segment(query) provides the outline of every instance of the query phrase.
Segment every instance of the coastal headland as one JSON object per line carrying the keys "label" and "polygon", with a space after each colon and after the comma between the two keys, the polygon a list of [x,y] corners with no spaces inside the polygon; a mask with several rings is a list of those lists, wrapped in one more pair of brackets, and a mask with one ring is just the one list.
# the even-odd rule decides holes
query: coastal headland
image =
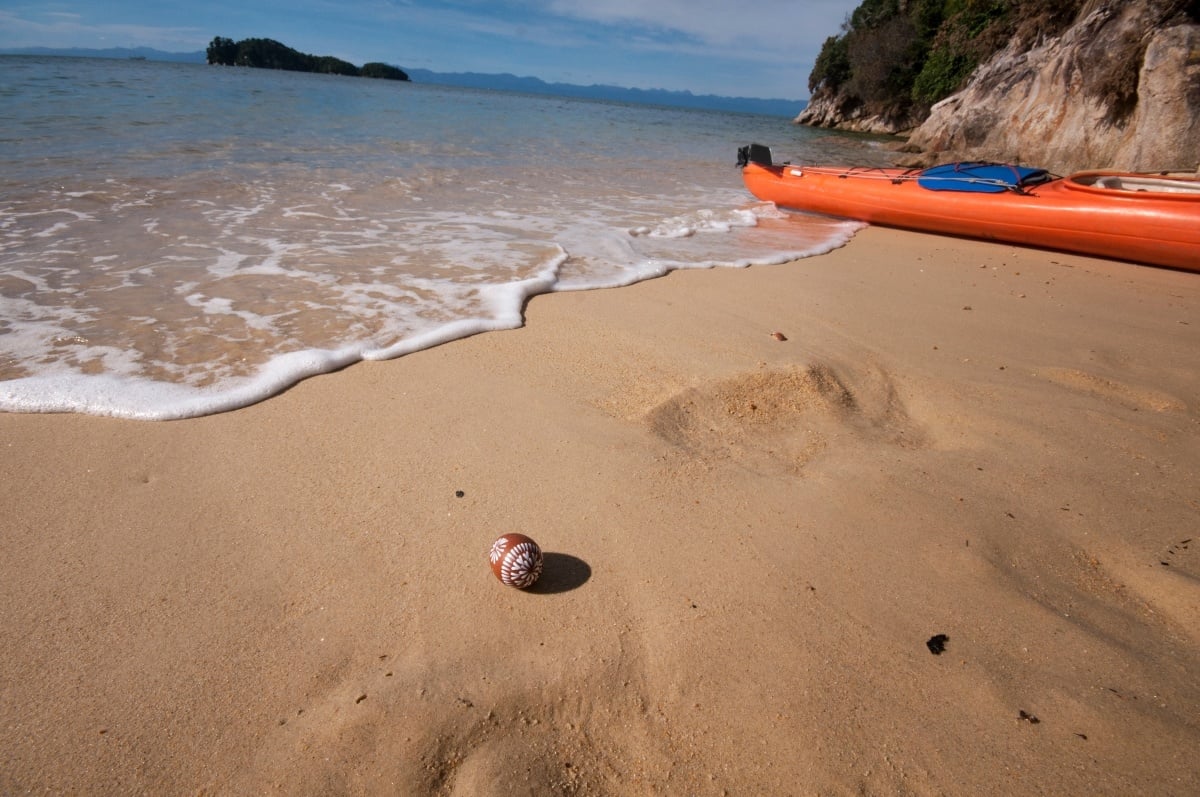
{"label": "coastal headland", "polygon": [[[774,267],[682,272],[617,290],[543,295],[528,303],[526,325],[307,380],[278,397],[232,413],[152,424],[72,415],[0,415],[0,502],[5,508],[0,565],[0,792],[99,794],[747,794],[1176,795],[1200,793],[1200,507],[1194,486],[1200,482],[1200,280],[1195,275],[1069,255],[870,228],[835,253]],[[543,580],[526,592],[500,585],[486,561],[491,540],[505,532],[529,534],[547,552]]]}
{"label": "coastal headland", "polygon": [[918,166],[960,160],[987,160],[1039,166],[1061,174],[1090,169],[1191,172],[1200,164],[1200,50],[1200,7],[1192,0],[1028,0],[990,3],[890,3],[865,0],[851,15],[841,33],[827,39],[808,81],[812,99],[795,121],[808,125],[906,135],[904,165]]}

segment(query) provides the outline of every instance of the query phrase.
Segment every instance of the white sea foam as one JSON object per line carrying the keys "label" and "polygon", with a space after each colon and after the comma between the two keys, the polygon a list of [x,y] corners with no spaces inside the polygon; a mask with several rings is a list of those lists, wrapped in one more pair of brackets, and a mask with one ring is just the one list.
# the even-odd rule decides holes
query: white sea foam
{"label": "white sea foam", "polygon": [[[787,121],[412,87],[353,84],[372,99],[348,110],[341,101],[346,83],[254,70],[188,70],[165,66],[196,111],[197,128],[167,116],[132,133],[113,110],[102,81],[92,109],[99,132],[84,140],[37,117],[38,74],[0,100],[22,144],[0,160],[0,410],[82,413],[137,419],[181,418],[229,410],[268,398],[300,380],[363,360],[392,358],[487,331],[519,327],[529,297],[546,292],[617,287],[682,269],[775,264],[828,251],[853,237],[857,224],[787,213],[750,199],[730,163],[737,145]],[[283,87],[302,88],[312,107],[274,106],[269,99]],[[246,105],[248,86],[263,100]],[[218,131],[201,120],[228,120]],[[96,68],[122,71],[118,61]]]}

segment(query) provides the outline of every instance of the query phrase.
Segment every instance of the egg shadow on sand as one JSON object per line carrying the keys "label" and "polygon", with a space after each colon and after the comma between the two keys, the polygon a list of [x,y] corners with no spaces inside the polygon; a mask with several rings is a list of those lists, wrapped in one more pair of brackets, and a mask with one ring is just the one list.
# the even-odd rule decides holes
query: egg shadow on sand
{"label": "egg shadow on sand", "polygon": [[548,552],[543,554],[543,570],[538,580],[525,591],[537,594],[551,594],[564,592],[576,589],[588,581],[591,575],[591,567],[581,559],[568,554]]}

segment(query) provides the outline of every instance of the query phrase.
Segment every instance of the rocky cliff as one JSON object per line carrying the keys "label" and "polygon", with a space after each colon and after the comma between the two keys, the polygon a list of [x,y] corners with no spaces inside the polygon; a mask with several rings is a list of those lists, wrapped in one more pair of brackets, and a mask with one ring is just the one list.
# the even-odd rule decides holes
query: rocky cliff
{"label": "rocky cliff", "polygon": [[1083,4],[1073,24],[1062,33],[1023,47],[1016,38],[975,70],[965,88],[933,106],[927,118],[913,130],[905,131],[892,121],[839,112],[837,97],[816,97],[798,123],[880,132],[910,132],[908,151],[918,154],[911,160],[925,162],[975,158],[1032,163],[1060,173],[1089,168],[1142,170],[1196,170],[1200,164],[1200,26],[1197,21],[1199,3],[1174,0],[1091,0]]}

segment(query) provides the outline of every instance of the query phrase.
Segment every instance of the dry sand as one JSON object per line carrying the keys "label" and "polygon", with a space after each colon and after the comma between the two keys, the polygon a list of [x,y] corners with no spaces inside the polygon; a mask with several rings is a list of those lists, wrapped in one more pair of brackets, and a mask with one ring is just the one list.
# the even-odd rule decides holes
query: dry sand
{"label": "dry sand", "polygon": [[[526,326],[307,381],[278,398],[234,413],[183,422],[143,423],[75,416],[0,415],[0,793],[135,794],[1060,795],[1198,795],[1200,777],[1200,275],[871,228],[835,254],[777,267],[681,273],[621,290],[542,296],[530,302]],[[509,530],[533,535],[548,553],[544,580],[528,593],[500,586],[485,561],[492,538]],[[926,645],[938,633],[949,637],[940,656]]]}

